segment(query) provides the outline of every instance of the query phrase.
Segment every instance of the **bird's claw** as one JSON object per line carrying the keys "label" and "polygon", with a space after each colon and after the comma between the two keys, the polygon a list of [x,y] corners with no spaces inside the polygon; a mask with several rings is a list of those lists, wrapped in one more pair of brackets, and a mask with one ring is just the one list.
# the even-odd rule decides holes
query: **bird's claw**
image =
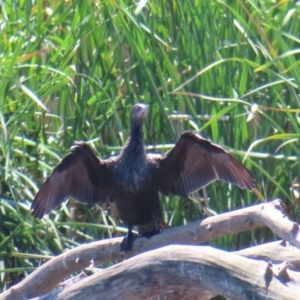
{"label": "bird's claw", "polygon": [[125,236],[121,243],[120,248],[121,252],[129,251],[132,250],[132,247],[135,240],[138,236],[138,235],[132,232],[128,232]]}
{"label": "bird's claw", "polygon": [[141,234],[140,237],[150,238],[155,235],[159,234],[161,231],[162,230],[159,230],[155,229],[155,230]]}

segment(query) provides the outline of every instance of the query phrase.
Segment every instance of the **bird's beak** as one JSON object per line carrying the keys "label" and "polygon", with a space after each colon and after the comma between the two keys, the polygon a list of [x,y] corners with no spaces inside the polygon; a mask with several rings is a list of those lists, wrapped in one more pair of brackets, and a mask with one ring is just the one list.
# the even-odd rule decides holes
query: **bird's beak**
{"label": "bird's beak", "polygon": [[147,115],[149,105],[145,104],[143,104],[142,109],[140,112],[140,117],[145,118]]}

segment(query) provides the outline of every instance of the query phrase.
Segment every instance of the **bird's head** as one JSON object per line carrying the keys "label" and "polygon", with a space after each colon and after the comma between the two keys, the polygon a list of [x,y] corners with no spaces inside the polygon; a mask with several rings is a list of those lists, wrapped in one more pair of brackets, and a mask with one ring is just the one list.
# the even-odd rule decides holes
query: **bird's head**
{"label": "bird's head", "polygon": [[131,119],[133,122],[137,122],[141,124],[145,119],[147,115],[148,109],[148,105],[143,103],[138,103],[134,105],[131,110]]}

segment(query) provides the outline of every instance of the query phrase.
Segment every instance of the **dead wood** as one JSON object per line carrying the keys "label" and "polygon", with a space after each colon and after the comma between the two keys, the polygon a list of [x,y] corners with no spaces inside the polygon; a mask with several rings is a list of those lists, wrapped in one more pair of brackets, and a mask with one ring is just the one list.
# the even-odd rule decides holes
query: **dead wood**
{"label": "dead wood", "polygon": [[234,253],[250,258],[257,260],[262,260],[266,262],[270,261],[275,264],[279,264],[285,261],[293,266],[294,271],[300,272],[300,250],[292,245],[285,241],[281,240],[277,241],[260,245],[253,247],[248,248],[238,251],[234,252]]}
{"label": "dead wood", "polygon": [[72,249],[56,257],[49,261],[32,273],[21,282],[7,291],[0,295],[0,299],[19,299],[30,298],[53,290],[62,279],[67,277],[71,274],[87,267],[92,263],[96,265],[106,262],[120,260],[124,258],[128,258],[140,253],[168,245],[173,244],[198,244],[231,233],[236,233],[259,227],[265,225],[272,229],[278,236],[283,238],[298,248],[300,247],[299,226],[286,218],[281,211],[281,202],[277,200],[269,203],[265,203],[231,212],[226,213],[215,216],[183,226],[172,228],[150,239],[140,238],[136,240],[132,251],[123,254],[119,251],[122,238],[116,238],[95,242]]}
{"label": "dead wood", "polygon": [[148,299],[156,295],[176,290],[186,289],[189,299],[199,299],[203,289],[222,295],[231,299],[280,299],[293,300],[298,299],[300,288],[300,274],[284,267],[260,261],[251,260],[233,253],[229,253],[206,246],[192,246],[172,245],[138,255],[132,258],[84,279],[78,283],[66,288],[57,296],[56,300],[78,300],[88,298],[89,300],[104,299],[111,300],[116,299],[129,300]]}

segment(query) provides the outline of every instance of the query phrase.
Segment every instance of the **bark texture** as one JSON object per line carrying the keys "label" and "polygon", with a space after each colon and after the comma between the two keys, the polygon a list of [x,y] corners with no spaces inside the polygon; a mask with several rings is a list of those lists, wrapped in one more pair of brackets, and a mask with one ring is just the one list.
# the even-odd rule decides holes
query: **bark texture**
{"label": "bark texture", "polygon": [[[262,204],[215,216],[183,226],[172,228],[150,239],[140,238],[135,241],[132,251],[120,253],[120,244],[123,238],[116,238],[89,243],[70,250],[50,260],[33,272],[21,282],[0,295],[0,299],[10,300],[29,299],[47,293],[58,293],[57,299],[72,299],[68,295],[73,295],[74,299],[80,299],[83,294],[91,300],[103,295],[103,299],[112,299],[108,294],[125,299],[135,299],[132,295],[138,295],[139,299],[151,298],[157,295],[163,295],[168,299],[208,299],[217,294],[221,294],[230,299],[299,299],[294,297],[296,292],[300,295],[300,249],[299,225],[285,218],[279,199],[272,202]],[[209,247],[197,246],[179,246],[183,245],[196,245],[227,234],[240,232],[263,226],[267,226],[284,240],[249,248],[235,253],[229,253]],[[66,287],[61,281],[70,275],[91,265],[95,266],[110,261],[118,261],[128,259],[87,278]]]}

